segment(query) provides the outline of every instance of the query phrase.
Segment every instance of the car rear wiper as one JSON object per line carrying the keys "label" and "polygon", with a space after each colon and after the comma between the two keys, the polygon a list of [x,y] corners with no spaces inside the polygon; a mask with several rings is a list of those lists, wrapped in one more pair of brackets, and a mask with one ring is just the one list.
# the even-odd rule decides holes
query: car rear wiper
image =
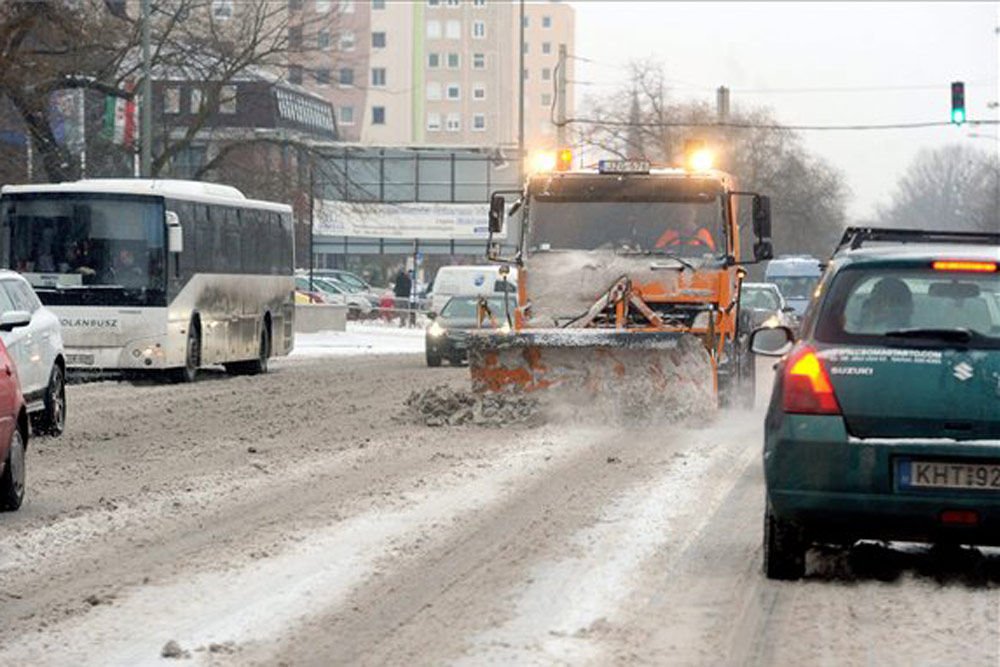
{"label": "car rear wiper", "polygon": [[968,343],[981,335],[966,328],[909,328],[896,330],[887,331],[884,335],[896,338],[938,340],[956,343]]}

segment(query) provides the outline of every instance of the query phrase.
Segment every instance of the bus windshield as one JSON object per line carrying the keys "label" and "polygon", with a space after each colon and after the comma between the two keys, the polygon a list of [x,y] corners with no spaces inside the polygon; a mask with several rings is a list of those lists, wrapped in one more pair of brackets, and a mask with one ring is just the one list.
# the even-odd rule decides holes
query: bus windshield
{"label": "bus windshield", "polygon": [[128,195],[40,193],[5,197],[2,208],[2,223],[9,231],[9,266],[22,273],[33,285],[44,303],[51,305],[93,304],[98,305],[163,305],[165,294],[164,206],[161,199]]}
{"label": "bus windshield", "polygon": [[718,198],[703,202],[625,201],[551,201],[536,199],[531,202],[529,225],[529,249],[534,252],[554,250],[612,250],[621,254],[641,253],[673,255],[688,257],[717,257],[725,254],[726,242],[723,230],[724,210]]}

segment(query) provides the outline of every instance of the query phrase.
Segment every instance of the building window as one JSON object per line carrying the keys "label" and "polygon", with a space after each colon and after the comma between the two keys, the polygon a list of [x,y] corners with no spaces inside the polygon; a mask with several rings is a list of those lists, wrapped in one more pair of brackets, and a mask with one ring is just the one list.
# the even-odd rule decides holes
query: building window
{"label": "building window", "polygon": [[457,113],[448,113],[446,120],[446,127],[447,131],[451,132],[455,132],[460,131],[461,127],[461,116]]}
{"label": "building window", "polygon": [[302,66],[298,65],[293,65],[289,67],[288,76],[288,82],[295,84],[302,84],[303,80],[303,70]]}
{"label": "building window", "polygon": [[451,7],[458,7],[460,4],[460,0],[447,0],[446,4]]}
{"label": "building window", "polygon": [[288,33],[288,44],[290,49],[294,50],[301,49],[303,41],[303,30],[301,26],[294,26],[289,28]]}
{"label": "building window", "polygon": [[339,51],[353,51],[355,48],[355,33],[352,31],[344,31],[340,33],[339,42]]}
{"label": "building window", "polygon": [[486,89],[485,84],[481,83],[474,83],[473,86],[473,99],[478,100],[484,100],[486,97]]}
{"label": "building window", "polygon": [[427,0],[427,5],[430,7],[438,7],[440,4],[440,0]]}
{"label": "building window", "polygon": [[372,109],[372,125],[384,125],[386,122],[386,111],[384,106],[373,106]]}
{"label": "building window", "polygon": [[428,68],[433,69],[439,68],[440,64],[440,53],[433,52],[428,54]]}
{"label": "building window", "polygon": [[221,20],[229,20],[233,15],[234,4],[233,0],[213,0],[212,9],[214,18]]}
{"label": "building window", "polygon": [[448,53],[447,58],[447,67],[450,69],[458,69],[460,66],[460,57],[458,53]]}
{"label": "building window", "polygon": [[473,6],[476,7],[485,7],[486,3],[486,0],[473,0]]}
{"label": "building window", "polygon": [[460,21],[454,20],[449,20],[446,24],[446,38],[451,39],[460,39],[461,35],[461,25]]}
{"label": "building window", "polygon": [[163,106],[165,114],[180,114],[181,95],[181,91],[179,87],[170,86],[164,89],[164,95]]}
{"label": "building window", "polygon": [[220,90],[219,107],[220,114],[235,114],[237,111],[237,90],[236,86],[222,86]]}
{"label": "building window", "polygon": [[541,96],[541,103],[543,107],[550,107],[552,100],[552,95],[549,93],[543,93]]}
{"label": "building window", "polygon": [[341,14],[353,14],[355,11],[355,0],[340,0],[339,8]]}
{"label": "building window", "polygon": [[385,10],[385,0],[372,0],[371,6],[372,10]]}
{"label": "building window", "polygon": [[441,23],[438,21],[428,21],[426,28],[426,35],[428,39],[439,39],[441,36]]}
{"label": "building window", "polygon": [[330,70],[324,68],[315,70],[314,75],[315,80],[317,84],[322,85],[329,85],[330,81]]}
{"label": "building window", "polygon": [[329,29],[321,29],[317,34],[317,47],[322,50],[330,49],[331,44],[331,35]]}
{"label": "building window", "polygon": [[302,9],[303,5],[303,0],[289,0],[288,5],[288,9],[291,11],[297,11]]}
{"label": "building window", "polygon": [[338,122],[342,125],[354,125],[354,108],[350,106],[340,106],[338,113]]}
{"label": "building window", "polygon": [[475,131],[485,131],[486,127],[486,118],[485,114],[477,113],[473,115],[473,125],[472,129]]}
{"label": "building window", "polygon": [[529,26],[529,17],[525,15],[522,19],[522,25],[526,30]]}
{"label": "building window", "polygon": [[[202,109],[203,93],[201,88],[196,87],[192,87],[190,91],[189,110],[191,114],[198,114]],[[300,72],[300,78],[301,76],[301,70]]]}
{"label": "building window", "polygon": [[529,52],[529,43],[525,41],[522,45],[522,51],[526,56]]}
{"label": "building window", "polygon": [[473,69],[485,69],[486,65],[486,59],[484,53],[473,53]]}
{"label": "building window", "polygon": [[546,15],[542,17],[542,28],[551,28],[552,22],[551,17]]}
{"label": "building window", "polygon": [[432,81],[427,83],[426,88],[426,92],[427,100],[432,101],[441,100],[441,83]]}
{"label": "building window", "polygon": [[542,53],[546,55],[550,54],[551,52],[551,43],[549,42],[543,42],[542,45]]}
{"label": "building window", "polygon": [[372,79],[371,83],[373,87],[382,87],[386,86],[386,69],[382,66],[377,68],[372,68]]}
{"label": "building window", "polygon": [[549,68],[543,68],[542,71],[542,79],[546,81],[552,80],[551,79],[551,69]]}
{"label": "building window", "polygon": [[432,131],[439,131],[441,128],[441,117],[439,113],[435,112],[430,112],[427,116],[427,130]]}
{"label": "building window", "polygon": [[473,38],[480,39],[485,38],[486,34],[486,25],[484,21],[474,21],[473,24],[473,31],[472,29]]}
{"label": "building window", "polygon": [[354,85],[354,70],[351,68],[340,68],[338,79],[339,85],[344,86],[350,86]]}
{"label": "building window", "polygon": [[316,0],[315,5],[315,11],[320,14],[327,13],[330,8],[330,0]]}
{"label": "building window", "polygon": [[372,48],[386,48],[386,34],[383,30],[378,32],[372,32]]}
{"label": "building window", "polygon": [[460,100],[460,84],[456,83],[450,83],[447,87],[446,93],[447,99],[452,100]]}
{"label": "building window", "polygon": [[526,67],[522,72],[522,76],[523,80],[527,81],[529,78],[529,71]]}

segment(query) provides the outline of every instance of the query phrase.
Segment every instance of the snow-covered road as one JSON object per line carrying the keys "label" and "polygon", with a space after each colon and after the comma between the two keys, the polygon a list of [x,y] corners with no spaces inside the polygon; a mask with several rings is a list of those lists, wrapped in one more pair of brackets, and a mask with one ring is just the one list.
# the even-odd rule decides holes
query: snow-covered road
{"label": "snow-covered road", "polygon": [[797,583],[768,582],[759,574],[763,484],[759,466],[762,412],[725,412],[703,426],[652,425],[622,431],[603,425],[429,428],[401,418],[409,391],[468,382],[466,369],[429,369],[403,346],[423,346],[420,330],[355,330],[299,342],[298,358],[278,361],[264,378],[228,378],[216,373],[191,386],[138,386],[113,382],[70,386],[70,420],[65,438],[32,441],[28,501],[20,513],[0,515],[0,665],[168,665],[162,648],[174,640],[183,664],[395,665],[450,664],[880,665],[999,664],[1000,559],[974,551],[947,560],[925,550],[876,547],[810,553],[810,576]]}

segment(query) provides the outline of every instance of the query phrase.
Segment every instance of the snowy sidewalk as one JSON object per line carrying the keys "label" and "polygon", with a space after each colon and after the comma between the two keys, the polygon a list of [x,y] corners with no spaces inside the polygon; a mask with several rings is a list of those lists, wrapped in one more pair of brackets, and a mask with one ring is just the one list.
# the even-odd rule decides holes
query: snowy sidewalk
{"label": "snowy sidewalk", "polygon": [[423,327],[411,328],[401,328],[397,325],[384,325],[365,323],[348,322],[346,332],[332,331],[295,335],[294,349],[289,357],[296,358],[311,358],[333,356],[350,356],[370,354],[422,354],[424,350],[424,331]]}

